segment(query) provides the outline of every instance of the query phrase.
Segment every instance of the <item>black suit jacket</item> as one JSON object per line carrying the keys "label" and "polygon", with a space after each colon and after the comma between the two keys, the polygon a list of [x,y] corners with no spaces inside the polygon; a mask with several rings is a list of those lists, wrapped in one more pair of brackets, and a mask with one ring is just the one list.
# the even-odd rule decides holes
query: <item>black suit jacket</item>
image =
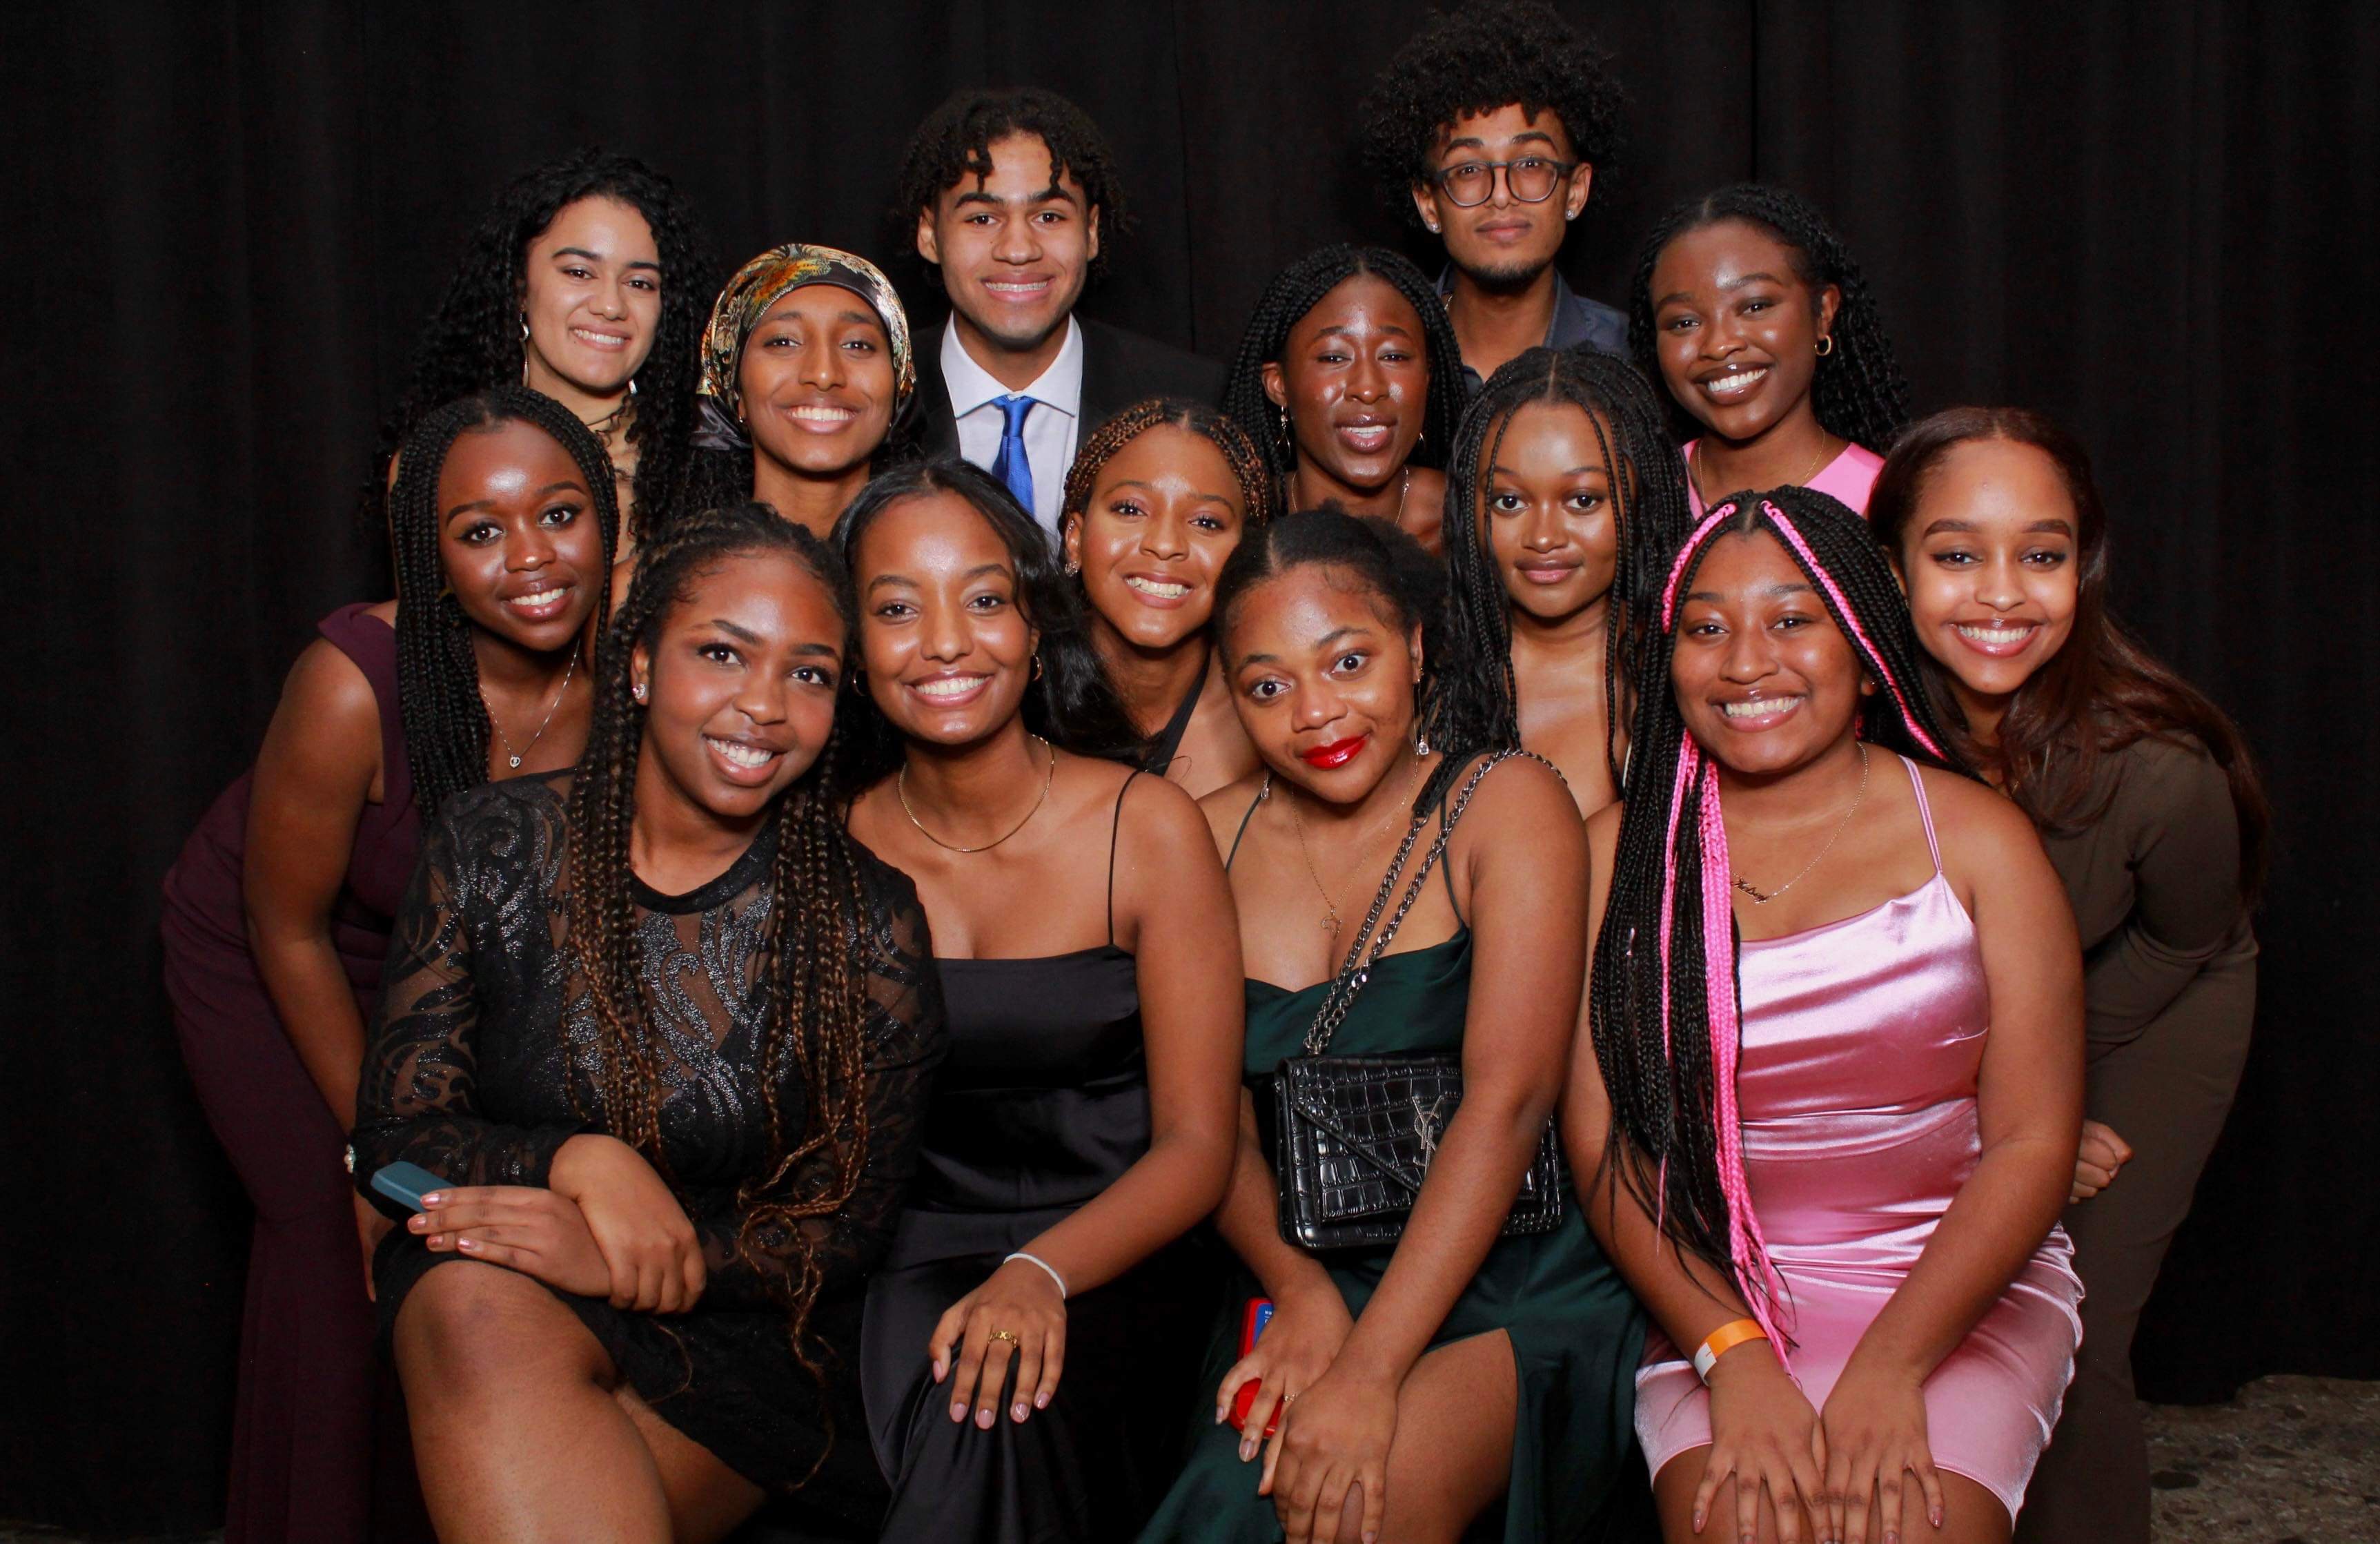
{"label": "black suit jacket", "polygon": [[[1224,371],[1217,363],[1136,334],[1077,315],[1084,337],[1084,369],[1078,422],[1078,442],[1118,410],[1152,396],[1186,397],[1212,406],[1220,400]],[[927,455],[959,455],[959,440],[949,391],[940,365],[947,322],[918,341],[917,365],[921,444]]]}

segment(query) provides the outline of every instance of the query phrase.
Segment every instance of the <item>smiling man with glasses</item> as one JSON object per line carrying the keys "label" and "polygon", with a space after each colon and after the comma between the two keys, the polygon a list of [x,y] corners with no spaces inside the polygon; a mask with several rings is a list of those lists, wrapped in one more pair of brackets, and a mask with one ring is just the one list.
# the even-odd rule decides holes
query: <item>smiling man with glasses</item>
{"label": "smiling man with glasses", "polygon": [[1568,229],[1586,207],[1595,170],[1608,161],[1617,132],[1622,97],[1599,48],[1537,0],[1491,0],[1435,19],[1395,55],[1364,106],[1367,158],[1393,201],[1443,240],[1450,264],[1440,281],[1471,387],[1529,346],[1589,346],[1616,355],[1625,353],[1626,323],[1622,312],[1572,292],[1555,265]]}

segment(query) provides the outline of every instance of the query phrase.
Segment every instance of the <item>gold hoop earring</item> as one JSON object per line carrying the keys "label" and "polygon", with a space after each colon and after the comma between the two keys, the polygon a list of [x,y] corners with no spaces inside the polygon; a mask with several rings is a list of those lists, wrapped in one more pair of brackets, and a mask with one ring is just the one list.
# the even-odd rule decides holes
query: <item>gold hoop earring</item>
{"label": "gold hoop earring", "polygon": [[525,388],[530,384],[530,368],[529,356],[530,330],[524,311],[519,312],[522,360],[521,383]]}
{"label": "gold hoop earring", "polygon": [[1044,674],[1041,658],[1037,652],[1033,658],[1030,679],[1038,681]]}
{"label": "gold hoop earring", "polygon": [[1815,351],[1818,357],[1823,358],[1830,356],[1834,350],[1835,345],[1830,334],[1822,334],[1817,341]]}

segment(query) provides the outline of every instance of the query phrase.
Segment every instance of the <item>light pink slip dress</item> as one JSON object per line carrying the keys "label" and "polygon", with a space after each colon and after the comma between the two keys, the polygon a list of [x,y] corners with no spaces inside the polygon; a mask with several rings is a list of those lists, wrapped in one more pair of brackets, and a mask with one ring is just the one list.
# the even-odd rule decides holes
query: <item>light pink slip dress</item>
{"label": "light pink slip dress", "polygon": [[[1740,971],[1743,1026],[1738,1089],[1748,1182],[1771,1257],[1788,1289],[1779,1311],[1792,1338],[1791,1372],[1814,1407],[1821,1409],[1862,1335],[1904,1280],[1979,1159],[1977,1076],[1991,1015],[1987,984],[1973,923],[1941,871],[1938,845],[1918,769],[1906,761],[1936,870],[1926,884],[1864,913],[1799,933],[1742,945]],[[2032,1471],[2055,1426],[2079,1341],[2081,1288],[2064,1230],[2054,1228],[1999,1298],[1924,1384],[1929,1443],[1937,1465],[1983,1484],[2016,1515]],[[1673,1457],[1711,1441],[1707,1395],[1688,1361],[1657,1331],[1637,1375],[1636,1429],[1653,1475]]]}

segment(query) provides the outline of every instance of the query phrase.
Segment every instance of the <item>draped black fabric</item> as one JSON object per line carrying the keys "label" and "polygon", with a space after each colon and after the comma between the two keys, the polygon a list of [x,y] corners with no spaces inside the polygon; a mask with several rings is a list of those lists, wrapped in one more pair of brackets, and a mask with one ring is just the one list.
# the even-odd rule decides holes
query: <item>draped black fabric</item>
{"label": "draped black fabric", "polygon": [[[0,1228],[0,1514],[120,1530],[196,1525],[220,1515],[246,1209],[187,1088],[157,982],[157,880],[206,801],[250,758],[287,664],[325,611],[387,592],[379,540],[350,515],[377,420],[471,222],[510,172],[588,140],[636,152],[676,176],[705,210],[725,262],[794,237],[895,257],[882,213],[906,132],[950,89],[978,81],[1045,83],[1078,99],[1111,136],[1139,217],[1089,311],[1220,358],[1271,271],[1321,240],[1402,237],[1354,164],[1354,102],[1424,7],[1417,0],[887,3],[861,6],[214,4],[26,6],[0,52],[11,210],[0,465],[6,503],[5,860],[12,900],[0,941],[8,1203]],[[1601,176],[1567,264],[1584,292],[1621,301],[1639,232],[1674,199],[1749,176],[1791,182],[1832,213],[1871,274],[1922,407],[2011,400],[2057,413],[2095,451],[2115,519],[2122,607],[2154,644],[2239,715],[2267,764],[2280,824],[2265,938],[2260,1037],[2240,1100],[2139,1344],[2145,1393],[2205,1398],[2274,1369],[2380,1376],[2380,1343],[2365,1333],[2380,1169],[2371,1151],[2380,1052],[2355,974],[2379,953],[2363,879],[2380,869],[2379,725],[2354,660],[2380,623],[2380,594],[2359,561],[2373,523],[2359,432],[2380,406],[2365,337],[2380,172],[2380,11],[2351,3],[1841,0],[1562,0],[1606,38],[1635,95],[1626,161]],[[928,322],[935,295],[912,261],[892,269]]]}

